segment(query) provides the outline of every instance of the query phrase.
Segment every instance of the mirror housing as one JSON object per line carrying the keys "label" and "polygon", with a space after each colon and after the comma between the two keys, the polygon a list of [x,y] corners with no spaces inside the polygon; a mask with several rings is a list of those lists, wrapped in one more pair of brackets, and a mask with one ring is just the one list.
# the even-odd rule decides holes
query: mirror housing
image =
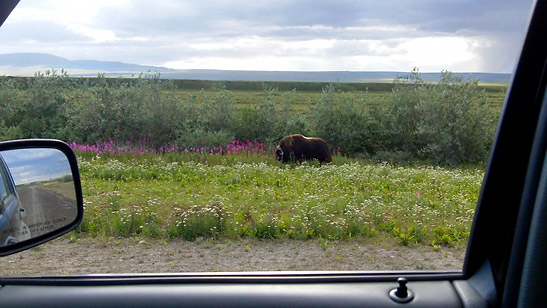
{"label": "mirror housing", "polygon": [[67,144],[58,140],[31,139],[0,142],[0,256],[6,256],[47,242],[71,231],[77,227],[83,218],[83,201],[80,177],[75,154]]}

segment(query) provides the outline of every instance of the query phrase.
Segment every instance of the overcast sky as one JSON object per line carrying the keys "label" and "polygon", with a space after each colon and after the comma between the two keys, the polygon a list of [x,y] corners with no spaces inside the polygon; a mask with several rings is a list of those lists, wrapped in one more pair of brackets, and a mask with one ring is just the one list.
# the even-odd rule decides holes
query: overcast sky
{"label": "overcast sky", "polygon": [[31,149],[22,149],[3,151],[0,152],[6,163],[11,173],[16,185],[20,185],[38,181],[45,181],[55,179],[72,174],[68,160],[65,154],[58,150],[54,149],[47,149],[33,148]]}
{"label": "overcast sky", "polygon": [[29,52],[49,53],[72,60],[106,60],[183,69],[294,70],[321,71],[410,71],[414,66],[425,72],[438,72],[443,69],[459,72],[512,72],[521,46],[532,0],[432,0],[396,1],[388,0],[324,1],[316,0],[286,1],[282,0],[270,1],[253,0],[245,1],[117,0],[75,1],[71,0],[22,0],[0,30],[0,53]]}

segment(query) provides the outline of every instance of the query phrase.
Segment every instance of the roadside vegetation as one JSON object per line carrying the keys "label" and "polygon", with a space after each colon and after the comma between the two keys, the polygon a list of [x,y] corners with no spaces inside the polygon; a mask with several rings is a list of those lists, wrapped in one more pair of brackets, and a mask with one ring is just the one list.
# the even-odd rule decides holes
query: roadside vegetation
{"label": "roadside vegetation", "polygon": [[[431,164],[451,165],[484,163],[488,155],[504,95],[504,88],[482,87],[475,80],[465,80],[444,71],[438,84],[425,83],[416,70],[390,84],[376,84],[252,83],[218,83],[213,86],[206,82],[201,82],[207,89],[197,90],[199,82],[189,80],[190,88],[184,88],[182,81],[163,80],[154,74],[132,79],[110,79],[102,76],[92,79],[69,78],[65,71],[38,73],[31,79],[0,78],[0,109],[4,111],[0,124],[0,140],[23,138],[55,138],[82,144],[94,144],[99,141],[110,140],[120,143],[129,141],[133,143],[143,142],[154,148],[173,146],[187,148],[224,146],[234,140],[243,141],[257,139],[270,146],[286,134],[297,133],[321,137],[344,155],[400,163],[426,161]],[[249,86],[251,90],[244,92],[242,86]]]}
{"label": "roadside vegetation", "polygon": [[205,238],[305,239],[345,240],[352,238],[375,238],[395,240],[404,245],[454,246],[468,238],[483,170],[477,167],[457,168],[426,166],[407,167],[372,163],[336,156],[332,164],[305,163],[298,165],[284,165],[274,160],[273,156],[244,150],[232,154],[186,153],[169,153],[163,154],[143,153],[97,154],[92,151],[78,151],[83,187],[86,215],[77,232],[106,237],[117,236],[196,239]]}
{"label": "roadside vegetation", "polygon": [[[40,73],[28,79],[0,78],[0,109],[4,111],[0,124],[0,140],[24,138],[55,138],[67,141],[79,156],[86,215],[75,236],[136,237],[195,240],[203,238],[302,239],[324,241],[356,238],[395,241],[403,245],[454,246],[467,241],[485,164],[492,142],[505,91],[504,87],[480,86],[476,80],[466,80],[443,71],[441,82],[433,84],[424,82],[415,70],[389,84],[301,84],[229,83],[190,82],[191,88],[184,88],[180,81],[163,80],[154,74],[132,79],[111,79],[101,76],[91,79],[70,79],[65,71]],[[285,165],[275,161],[273,153],[277,140],[291,132],[324,138],[335,154],[333,163],[324,165],[313,162]]]}

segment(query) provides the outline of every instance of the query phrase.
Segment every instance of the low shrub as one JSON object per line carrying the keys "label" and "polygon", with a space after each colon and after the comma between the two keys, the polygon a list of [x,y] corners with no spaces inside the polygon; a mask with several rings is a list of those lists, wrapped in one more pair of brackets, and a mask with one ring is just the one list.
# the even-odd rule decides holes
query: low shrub
{"label": "low shrub", "polygon": [[189,95],[180,95],[173,81],[160,79],[158,74],[145,74],[133,79],[110,80],[101,75],[92,80],[69,78],[65,71],[40,73],[23,83],[7,78],[0,78],[0,94],[3,98],[0,105],[4,115],[0,124],[0,140],[22,138],[53,138],[85,144],[93,144],[101,140],[113,140],[118,143],[148,140],[148,146],[156,150],[174,145],[186,148],[212,148],[222,146],[234,140],[259,140],[271,146],[284,136],[294,133],[322,137],[335,149],[348,156],[365,157],[392,163],[426,161],[436,164],[448,164],[485,163],[490,149],[499,110],[488,103],[487,96],[476,80],[465,80],[444,70],[439,84],[427,83],[422,80],[418,71],[414,70],[408,76],[395,79],[390,94],[377,95],[367,92],[343,92],[344,84],[331,84],[324,87],[319,99],[306,102],[304,108],[294,102],[299,98],[295,90],[280,94],[276,88],[264,85],[262,94],[255,101],[238,106],[231,92],[221,85],[210,95],[202,91]]}

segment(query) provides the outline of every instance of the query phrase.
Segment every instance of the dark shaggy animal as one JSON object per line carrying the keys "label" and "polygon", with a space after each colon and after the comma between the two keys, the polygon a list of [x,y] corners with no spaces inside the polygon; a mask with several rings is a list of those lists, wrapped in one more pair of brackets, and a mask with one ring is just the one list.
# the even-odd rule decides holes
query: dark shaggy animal
{"label": "dark shaggy animal", "polygon": [[300,134],[294,134],[285,137],[280,140],[276,149],[276,159],[284,162],[309,160],[316,159],[320,162],[331,162],[332,159],[328,144],[323,139],[315,137],[306,137]]}

